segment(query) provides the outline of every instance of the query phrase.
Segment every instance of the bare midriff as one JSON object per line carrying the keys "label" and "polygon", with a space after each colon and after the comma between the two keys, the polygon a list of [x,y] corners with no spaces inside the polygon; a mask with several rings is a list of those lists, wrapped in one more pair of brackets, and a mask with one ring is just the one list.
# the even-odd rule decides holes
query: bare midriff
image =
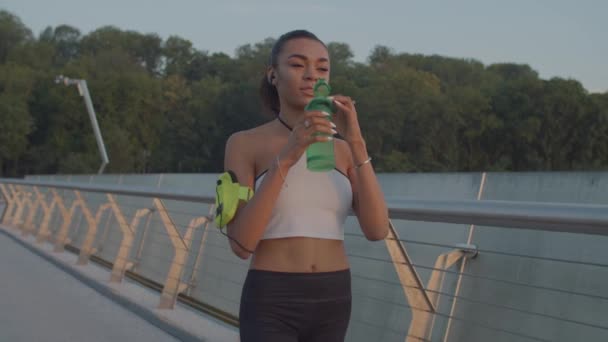
{"label": "bare midriff", "polygon": [[344,246],[343,240],[335,240],[305,237],[292,237],[290,238],[268,239],[260,241],[257,247],[251,263],[251,268],[254,269],[281,272],[308,272],[312,273],[317,272],[330,272],[348,269],[349,265]]}

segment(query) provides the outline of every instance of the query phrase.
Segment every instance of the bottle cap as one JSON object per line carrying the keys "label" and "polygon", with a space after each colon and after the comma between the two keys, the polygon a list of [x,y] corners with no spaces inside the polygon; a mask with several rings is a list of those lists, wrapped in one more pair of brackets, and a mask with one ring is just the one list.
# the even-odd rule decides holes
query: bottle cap
{"label": "bottle cap", "polygon": [[320,78],[316,83],[314,86],[313,90],[315,98],[316,97],[328,97],[331,92],[331,88],[327,82],[322,78]]}

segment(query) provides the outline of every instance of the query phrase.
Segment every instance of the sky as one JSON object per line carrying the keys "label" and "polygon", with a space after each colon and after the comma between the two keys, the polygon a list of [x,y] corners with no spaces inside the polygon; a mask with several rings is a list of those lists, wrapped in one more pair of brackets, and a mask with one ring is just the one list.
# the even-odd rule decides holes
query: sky
{"label": "sky", "polygon": [[354,53],[356,61],[365,62],[375,45],[384,45],[399,53],[437,54],[450,57],[475,59],[485,64],[508,62],[528,64],[544,79],[557,77],[577,79],[590,92],[608,92],[608,0],[366,0],[316,0],[300,1],[278,0],[164,0],[0,0],[0,8],[15,14],[37,35],[46,27],[66,24],[76,27],[84,34],[106,25],[112,25],[124,30],[132,30],[144,33],[156,33],[164,40],[173,34],[190,40],[196,49],[211,52],[224,52],[232,56],[236,48],[242,45],[259,42],[269,37],[278,38],[281,34],[294,29],[309,29],[325,42],[340,42],[348,44]]}

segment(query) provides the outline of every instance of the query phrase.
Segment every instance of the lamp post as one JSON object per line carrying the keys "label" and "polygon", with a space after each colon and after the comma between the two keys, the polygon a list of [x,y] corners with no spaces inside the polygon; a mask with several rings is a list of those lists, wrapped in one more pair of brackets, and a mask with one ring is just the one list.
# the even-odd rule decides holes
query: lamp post
{"label": "lamp post", "polygon": [[88,89],[86,80],[80,79],[71,79],[62,75],[60,75],[55,78],[55,83],[59,84],[62,83],[67,86],[72,85],[76,85],[78,89],[79,93],[84,99],[85,105],[87,109],[91,122],[97,143],[98,148],[102,159],[102,163],[98,171],[98,174],[102,174],[105,168],[109,161],[102,136],[99,127],[96,116],[90,96]]}

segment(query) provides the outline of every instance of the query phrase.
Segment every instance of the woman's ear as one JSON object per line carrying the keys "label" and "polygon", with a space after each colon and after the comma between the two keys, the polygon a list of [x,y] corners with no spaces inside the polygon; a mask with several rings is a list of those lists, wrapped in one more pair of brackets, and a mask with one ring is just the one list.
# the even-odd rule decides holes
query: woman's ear
{"label": "woman's ear", "polygon": [[276,86],[276,78],[275,71],[272,69],[274,68],[269,67],[267,71],[267,77],[268,83]]}

